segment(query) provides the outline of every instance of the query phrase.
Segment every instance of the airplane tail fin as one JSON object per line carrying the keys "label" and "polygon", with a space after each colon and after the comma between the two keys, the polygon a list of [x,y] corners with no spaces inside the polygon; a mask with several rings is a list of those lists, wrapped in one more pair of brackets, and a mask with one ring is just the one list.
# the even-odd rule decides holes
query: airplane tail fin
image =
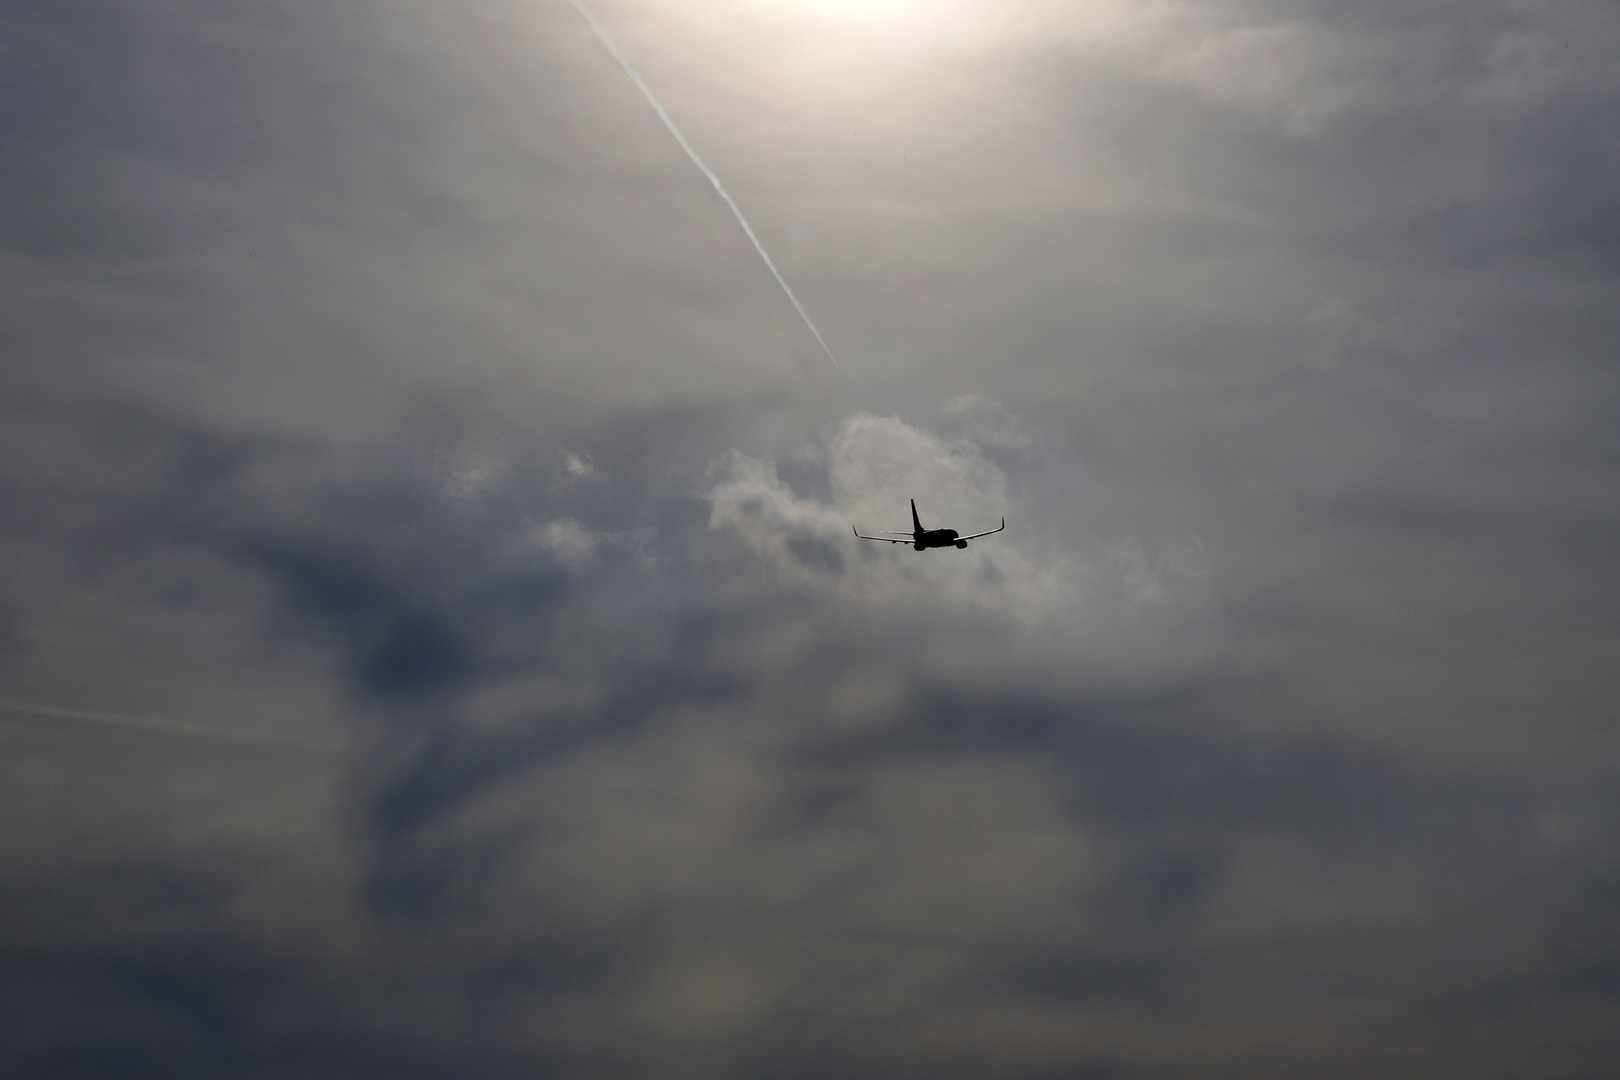
{"label": "airplane tail fin", "polygon": [[914,499],[910,500],[911,505],[911,509],[915,532],[919,534],[924,531],[920,523],[917,512]]}

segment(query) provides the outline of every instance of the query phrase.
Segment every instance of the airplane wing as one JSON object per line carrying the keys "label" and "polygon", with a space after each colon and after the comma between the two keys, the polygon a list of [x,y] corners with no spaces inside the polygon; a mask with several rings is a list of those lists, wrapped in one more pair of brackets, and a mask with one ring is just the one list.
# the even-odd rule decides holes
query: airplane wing
{"label": "airplane wing", "polygon": [[973,539],[1001,531],[1005,530],[1005,520],[1003,516],[1000,526],[996,529],[958,538],[959,542]]}
{"label": "airplane wing", "polygon": [[892,543],[907,544],[913,543],[913,539],[897,539],[881,536],[867,536],[859,533],[858,529],[852,529],[856,536],[863,539],[876,540]]}

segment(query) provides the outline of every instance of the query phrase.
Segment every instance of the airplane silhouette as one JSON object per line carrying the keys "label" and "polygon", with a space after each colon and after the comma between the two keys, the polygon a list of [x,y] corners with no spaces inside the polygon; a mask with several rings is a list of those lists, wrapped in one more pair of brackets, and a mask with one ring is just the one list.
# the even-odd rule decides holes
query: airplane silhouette
{"label": "airplane silhouette", "polygon": [[[887,535],[869,536],[859,533],[858,528],[852,530],[858,538],[901,544],[911,544],[917,551],[946,547],[966,548],[968,540],[1005,530],[1005,517],[997,529],[961,537],[955,530],[949,529],[926,530],[920,525],[914,498],[910,504],[915,531],[909,534],[896,532]],[[893,537],[909,537],[906,539],[897,539]]]}

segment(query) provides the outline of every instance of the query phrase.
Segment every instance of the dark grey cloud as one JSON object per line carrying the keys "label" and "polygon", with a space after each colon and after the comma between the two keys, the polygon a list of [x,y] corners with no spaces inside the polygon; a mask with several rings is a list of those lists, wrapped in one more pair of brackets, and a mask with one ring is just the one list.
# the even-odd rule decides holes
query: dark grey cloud
{"label": "dark grey cloud", "polygon": [[[9,157],[0,171],[5,350],[0,389],[0,1065],[13,1076],[1431,1076],[1608,1076],[1620,1003],[1615,515],[1612,11],[1600,3],[1015,5],[973,24],[828,23],[805,7],[601,3],[599,12],[748,213],[848,369],[836,379],[729,217],[568,6],[253,3],[12,5],[1,18]],[[903,526],[911,497],[929,524],[1009,529],[962,552],[895,551],[849,534]]]}

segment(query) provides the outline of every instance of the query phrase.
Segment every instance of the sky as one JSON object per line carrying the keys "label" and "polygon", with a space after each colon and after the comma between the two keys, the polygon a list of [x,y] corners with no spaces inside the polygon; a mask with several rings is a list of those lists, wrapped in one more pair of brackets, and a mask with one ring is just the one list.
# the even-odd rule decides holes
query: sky
{"label": "sky", "polygon": [[[833,365],[728,208],[576,9],[564,0],[11,0],[0,14],[0,1073],[18,1078],[512,1078],[692,1080],[1613,1077],[1620,1051],[1620,10],[1609,0],[593,0],[592,13],[735,201],[837,359]],[[958,549],[916,551],[851,535],[907,528],[910,498],[928,527],[1007,530]]]}

